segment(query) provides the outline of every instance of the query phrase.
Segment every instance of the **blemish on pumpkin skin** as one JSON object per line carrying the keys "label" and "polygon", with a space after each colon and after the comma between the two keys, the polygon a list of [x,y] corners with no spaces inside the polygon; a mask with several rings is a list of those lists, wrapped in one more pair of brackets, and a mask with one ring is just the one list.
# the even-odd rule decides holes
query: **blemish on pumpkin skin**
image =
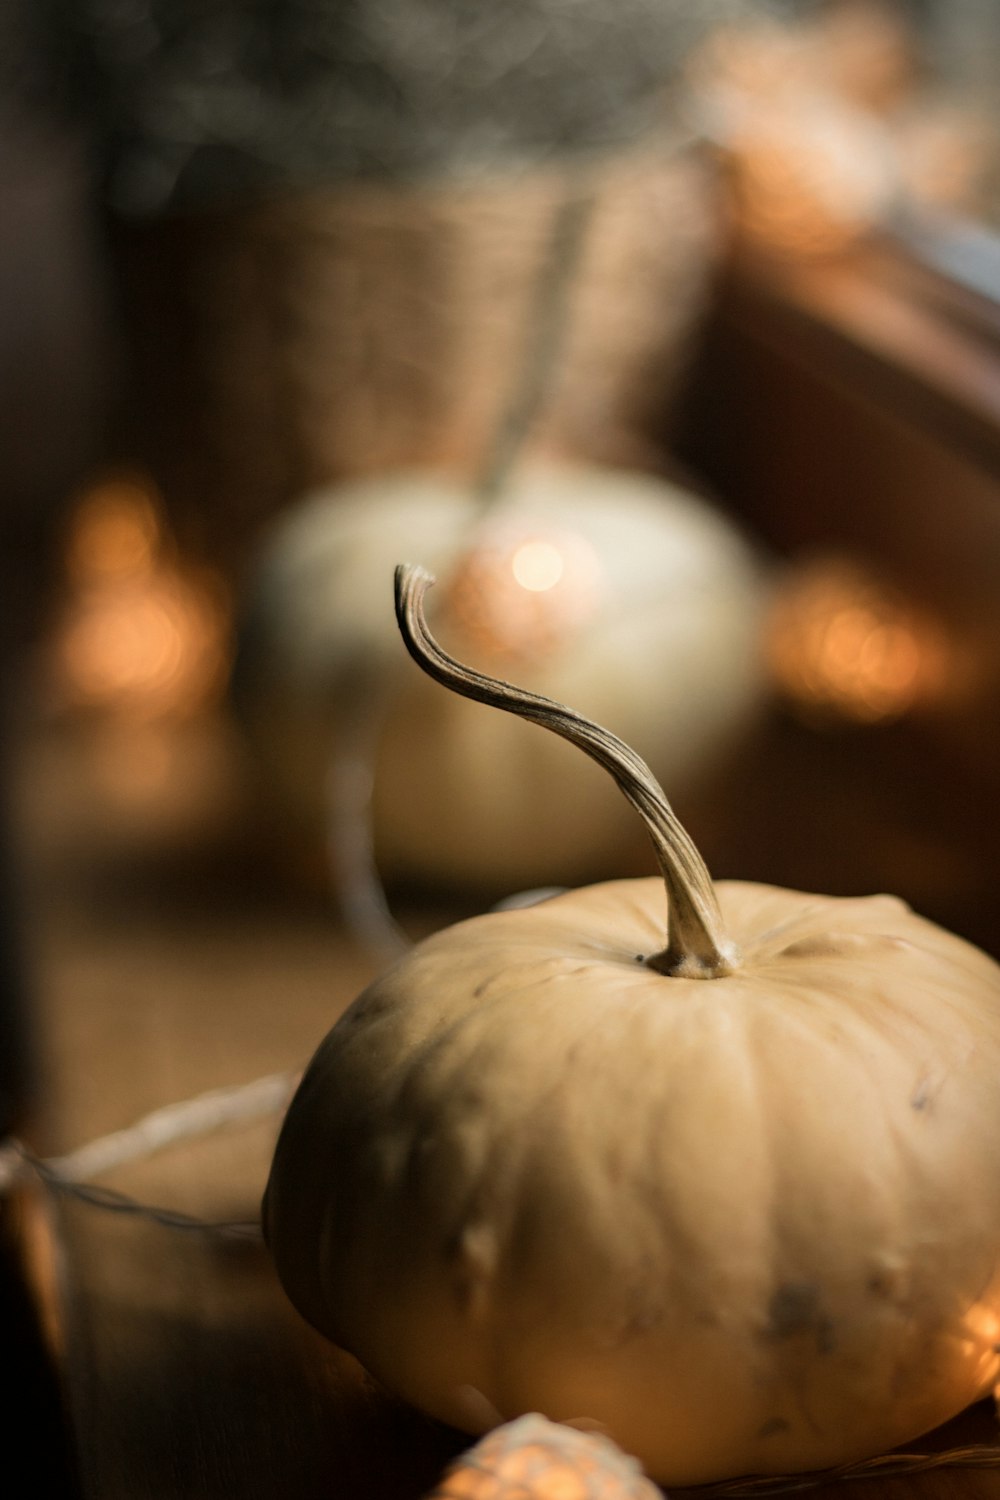
{"label": "blemish on pumpkin skin", "polygon": [[785,1419],[777,1417],[769,1420],[762,1425],[757,1434],[758,1438],[763,1439],[779,1435],[789,1430],[791,1424]]}
{"label": "blemish on pumpkin skin", "polygon": [[455,1287],[459,1300],[467,1315],[475,1322],[485,1321],[490,1309],[498,1255],[498,1247],[495,1232],[487,1222],[480,1221],[466,1224],[459,1233],[453,1252],[454,1260]]}
{"label": "blemish on pumpkin skin", "polygon": [[612,1347],[619,1347],[635,1338],[640,1338],[654,1330],[662,1324],[664,1316],[662,1308],[656,1307],[639,1308],[629,1315],[614,1337]]}
{"label": "blemish on pumpkin skin", "polygon": [[788,1282],[779,1286],[771,1297],[768,1309],[768,1323],[764,1332],[767,1337],[776,1340],[785,1340],[805,1335],[814,1338],[817,1354],[830,1354],[836,1346],[832,1322],[823,1311],[820,1289],[810,1282]]}
{"label": "blemish on pumpkin skin", "polygon": [[888,1255],[878,1258],[873,1264],[866,1284],[869,1294],[879,1299],[899,1304],[904,1301],[907,1291],[907,1267],[903,1260]]}
{"label": "blemish on pumpkin skin", "polygon": [[929,1073],[925,1073],[918,1078],[909,1102],[912,1109],[917,1112],[930,1112],[936,1104],[938,1096],[942,1090],[945,1080],[940,1077],[935,1077]]}

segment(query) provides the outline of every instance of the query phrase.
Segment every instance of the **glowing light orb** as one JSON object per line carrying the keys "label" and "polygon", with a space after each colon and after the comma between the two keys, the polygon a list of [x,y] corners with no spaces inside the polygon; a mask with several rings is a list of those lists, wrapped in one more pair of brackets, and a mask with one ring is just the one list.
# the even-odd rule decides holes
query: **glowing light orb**
{"label": "glowing light orb", "polygon": [[776,600],[768,631],[767,654],[773,680],[791,701],[813,714],[865,723],[885,722],[899,718],[915,707],[937,700],[950,673],[952,652],[939,625],[891,586],[874,576],[859,562],[842,558],[823,558],[800,565]]}
{"label": "glowing light orb", "polygon": [[73,581],[85,585],[104,579],[121,578],[148,572],[162,543],[162,530],[154,492],[137,479],[122,477],[102,481],[84,494],[73,516],[66,557],[67,572]]}
{"label": "glowing light orb", "polygon": [[566,646],[597,612],[604,592],[601,560],[592,545],[579,535],[562,529],[527,530],[519,524],[485,526],[455,569],[448,586],[449,615],[466,640],[493,656],[527,660],[547,656]]}
{"label": "glowing light orb", "polygon": [[73,706],[124,709],[153,716],[192,712],[222,688],[226,664],[225,608],[216,581],[193,569],[180,569],[170,557],[155,489],[137,478],[115,479],[99,482],[83,496],[72,519],[65,553],[70,594],[55,642],[55,679],[65,699]]}
{"label": "glowing light orb", "polygon": [[522,544],[516,551],[511,561],[511,569],[517,582],[524,588],[533,592],[544,592],[556,586],[561,580],[565,571],[565,560],[557,545],[543,540],[534,540]]}

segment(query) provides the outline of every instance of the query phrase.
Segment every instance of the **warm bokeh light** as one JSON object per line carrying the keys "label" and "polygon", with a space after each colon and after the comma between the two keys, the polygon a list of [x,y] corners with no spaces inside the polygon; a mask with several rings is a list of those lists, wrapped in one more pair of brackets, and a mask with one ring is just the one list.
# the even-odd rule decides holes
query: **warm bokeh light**
{"label": "warm bokeh light", "polygon": [[731,24],[713,28],[705,45],[696,51],[687,66],[688,79],[697,97],[712,110],[713,121],[722,125],[745,107],[745,101],[772,97],[786,88],[790,81],[811,72],[813,51],[810,36],[803,27],[785,25],[773,19],[759,19],[750,24]]}
{"label": "warm bokeh light", "polygon": [[818,99],[801,99],[761,108],[732,133],[727,150],[727,163],[739,226],[746,235],[775,249],[803,256],[827,256],[842,252],[869,232],[883,217],[898,189],[898,167],[885,134],[876,123],[846,106],[837,107]]}
{"label": "warm bokeh light", "polygon": [[997,1312],[995,1298],[985,1297],[972,1305],[964,1316],[964,1337],[962,1341],[963,1348],[975,1373],[975,1383],[980,1388],[988,1382],[996,1380],[1000,1369],[1000,1317]]}
{"label": "warm bokeh light", "polygon": [[808,28],[815,74],[832,92],[873,113],[888,117],[913,97],[925,77],[917,36],[905,18],[902,8],[891,0],[837,0],[822,7]]}
{"label": "warm bokeh light", "polygon": [[929,83],[916,35],[898,6],[874,0],[835,0],[812,15],[784,23],[772,18],[719,28],[691,61],[688,72],[699,129],[717,146],[731,189],[732,220],[738,236],[795,258],[842,254],[886,221],[901,201],[968,206],[982,187],[985,133],[971,113],[944,106]]}
{"label": "warm bokeh light", "polygon": [[66,558],[67,572],[71,581],[86,586],[103,579],[133,577],[150,570],[161,544],[161,526],[154,492],[135,478],[118,477],[102,482],[84,494],[74,512]]}
{"label": "warm bokeh light", "polygon": [[995,172],[1000,141],[995,127],[979,110],[943,104],[934,110],[926,110],[908,120],[899,135],[900,168],[909,198],[923,206],[976,215],[982,204],[991,176]]}
{"label": "warm bokeh light", "polygon": [[70,524],[66,555],[69,592],[55,642],[55,679],[58,690],[70,705],[122,709],[153,716],[191,713],[222,688],[226,665],[227,623],[221,588],[215,580],[199,570],[183,569],[170,558],[156,490],[138,478],[114,478],[94,485],[80,500]]}
{"label": "warm bokeh light", "polygon": [[106,591],[88,591],[78,599],[60,637],[60,659],[64,683],[72,700],[82,704],[129,705],[155,711],[187,711],[204,701],[219,677],[222,664],[219,610],[209,596],[180,578],[154,576]]}
{"label": "warm bokeh light", "polygon": [[603,591],[601,562],[594,548],[582,536],[566,531],[511,522],[487,525],[452,572],[447,591],[450,616],[470,644],[477,645],[492,655],[527,660],[547,656],[569,642],[598,611]]}
{"label": "warm bokeh light", "polygon": [[948,676],[952,652],[942,627],[857,561],[841,558],[811,560],[795,569],[775,598],[767,638],[767,653],[773,681],[791,701],[812,712],[864,723],[886,722],[941,699]]}

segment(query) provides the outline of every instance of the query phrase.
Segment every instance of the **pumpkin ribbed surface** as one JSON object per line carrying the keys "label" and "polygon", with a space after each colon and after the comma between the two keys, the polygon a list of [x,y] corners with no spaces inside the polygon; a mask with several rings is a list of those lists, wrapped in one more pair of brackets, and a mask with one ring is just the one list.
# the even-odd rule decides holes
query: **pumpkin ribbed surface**
{"label": "pumpkin ribbed surface", "polygon": [[322,1044],[288,1113],[265,1200],[265,1228],[283,1284],[305,1317],[355,1354],[384,1383],[432,1415],[474,1432],[532,1410],[554,1419],[596,1419],[659,1480],[676,1484],[821,1467],[876,1453],[928,1430],[989,1390],[1000,1365],[1000,970],[985,955],[888,898],[836,899],[726,881],[716,886],[725,927],[743,957],[735,971],[709,981],[656,974],[643,961],[662,945],[664,886],[655,879],[596,885],[527,909],[479,917],[428,939],[362,994]]}

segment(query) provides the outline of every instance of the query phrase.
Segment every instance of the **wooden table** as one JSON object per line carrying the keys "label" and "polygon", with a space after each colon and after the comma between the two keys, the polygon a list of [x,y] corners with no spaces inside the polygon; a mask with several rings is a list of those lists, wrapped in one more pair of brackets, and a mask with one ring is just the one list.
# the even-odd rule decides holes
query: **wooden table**
{"label": "wooden table", "polygon": [[[146,1111],[207,1090],[299,1066],[369,974],[371,964],[338,927],[323,896],[279,879],[251,818],[240,749],[223,720],[171,729],[118,725],[36,726],[25,738],[17,785],[45,1084],[31,1139],[43,1153],[60,1152],[129,1123]],[[464,1441],[377,1392],[353,1361],[307,1329],[285,1300],[261,1245],[183,1231],[47,1193],[28,1198],[24,1212],[30,1274],[62,1385],[81,1500],[355,1500],[417,1500]],[[255,1216],[277,1122],[272,1118],[122,1167],[104,1181],[142,1201],[213,1220]],[[811,1492],[828,1500],[992,1500],[1000,1495],[1000,1472],[968,1471],[825,1485]],[[984,1405],[940,1439],[947,1442],[996,1437],[994,1412]],[[414,930],[440,922],[442,913],[407,912]]]}

